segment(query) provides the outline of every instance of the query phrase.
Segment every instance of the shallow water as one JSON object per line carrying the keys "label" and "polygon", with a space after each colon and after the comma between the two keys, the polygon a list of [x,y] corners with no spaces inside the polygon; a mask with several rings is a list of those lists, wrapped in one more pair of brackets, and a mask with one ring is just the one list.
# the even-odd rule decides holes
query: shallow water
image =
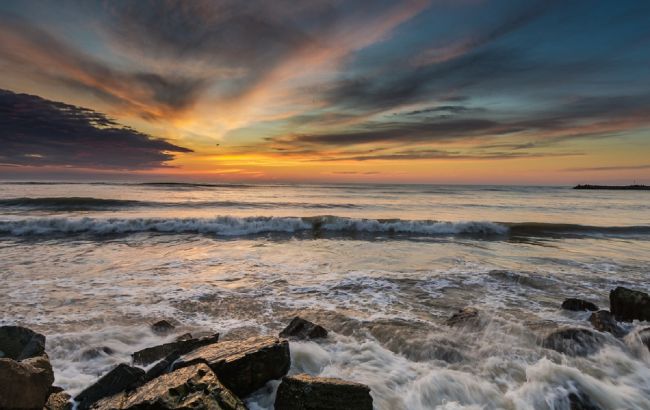
{"label": "shallow water", "polygon": [[[225,339],[280,331],[296,313],[332,330],[327,341],[292,343],[292,371],[335,376],[370,384],[376,409],[569,409],[568,393],[581,392],[603,409],[650,409],[650,354],[635,333],[648,324],[629,324],[630,334],[622,341],[607,335],[606,346],[588,357],[570,357],[541,347],[539,341],[552,323],[590,327],[587,313],[562,311],[558,308],[565,297],[583,297],[607,309],[609,290],[620,285],[647,291],[650,274],[650,192],[577,191],[556,187],[339,186],[243,185],[35,184],[0,184],[0,279],[3,283],[0,323],[22,324],[47,334],[47,349],[54,364],[56,383],[74,394],[117,363],[129,360],[132,351],[170,339],[153,335],[146,324],[165,317],[181,322],[178,333],[219,331]],[[470,305],[481,310],[482,327],[474,329],[449,328],[443,323],[457,309]],[[248,399],[251,408],[272,408],[274,381]]]}

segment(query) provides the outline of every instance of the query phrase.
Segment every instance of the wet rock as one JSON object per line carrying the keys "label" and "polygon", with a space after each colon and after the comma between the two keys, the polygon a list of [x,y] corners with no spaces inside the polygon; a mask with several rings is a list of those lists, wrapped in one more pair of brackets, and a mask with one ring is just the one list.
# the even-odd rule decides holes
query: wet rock
{"label": "wet rock", "polygon": [[641,341],[650,351],[650,327],[638,331],[640,332],[638,334]]}
{"label": "wet rock", "polygon": [[191,333],[185,333],[177,337],[176,338],[175,340],[178,341],[184,341],[193,339],[193,337]]}
{"label": "wet rock", "polygon": [[570,410],[601,410],[601,408],[592,402],[592,400],[587,396],[581,393],[580,394],[574,393],[569,393],[568,397],[570,408]]}
{"label": "wet rock", "polygon": [[175,326],[166,320],[161,320],[151,325],[151,329],[154,333],[162,335],[168,334],[170,332],[175,328]]}
{"label": "wet rock", "polygon": [[180,358],[180,353],[175,351],[169,355],[158,362],[147,371],[144,378],[147,382],[153,379],[171,371],[172,365],[174,362]]}
{"label": "wet rock", "polygon": [[279,379],[288,372],[290,365],[289,345],[287,341],[272,337],[254,337],[239,341],[225,341],[201,347],[187,354],[181,356],[179,360],[173,365],[174,369],[205,362],[214,371],[221,382],[238,396],[243,397],[258,389],[271,380]]}
{"label": "wet rock", "polygon": [[[44,406],[50,393],[54,377],[51,365],[46,354],[29,358],[19,361],[8,358],[0,358],[0,409],[6,409],[20,408],[25,409],[42,409]],[[18,353],[22,354],[23,350]]]}
{"label": "wet rock", "polygon": [[574,298],[568,298],[561,305],[562,309],[574,311],[597,311],[598,307],[594,303],[580,299]]}
{"label": "wet rock", "polygon": [[542,342],[543,347],[555,350],[561,353],[573,356],[584,356],[592,354],[599,350],[605,342],[605,338],[601,335],[591,330],[582,328],[565,328],[554,331],[544,338]]}
{"label": "wet rock", "polygon": [[315,377],[304,374],[284,377],[277,391],[275,406],[275,410],[371,410],[373,406],[369,387],[363,384],[332,378]]}
{"label": "wet rock", "polygon": [[88,387],[75,397],[75,401],[79,402],[78,409],[86,409],[93,403],[102,398],[113,395],[121,391],[133,389],[142,384],[144,380],[145,372],[141,369],[124,364],[120,364],[114,368],[103,376],[92,385]]}
{"label": "wet rock", "polygon": [[44,410],[72,410],[71,396],[64,391],[59,387],[53,386],[50,394],[44,407]]}
{"label": "wet rock", "polygon": [[611,313],[615,316],[616,320],[628,322],[635,320],[650,321],[650,297],[647,293],[633,290],[622,287],[618,287],[611,291],[609,296]]}
{"label": "wet rock", "polygon": [[20,361],[29,358],[42,355],[45,351],[45,336],[35,332],[27,328],[19,326],[0,326],[0,357],[8,358]]}
{"label": "wet rock", "polygon": [[471,307],[465,307],[452,315],[446,322],[447,325],[452,327],[459,326],[475,326],[480,324],[479,311],[478,309]]}
{"label": "wet rock", "polygon": [[105,346],[95,347],[89,348],[85,350],[81,353],[81,359],[85,361],[94,359],[103,355],[112,355],[115,351],[109,347]]}
{"label": "wet rock", "polygon": [[103,410],[114,409],[136,409],[140,410],[147,409],[198,409],[231,410],[246,410],[246,406],[218,380],[216,376],[207,365],[203,364],[192,365],[161,376],[151,381],[131,392],[123,392],[101,400],[93,405],[93,409]]}
{"label": "wet rock", "polygon": [[297,316],[294,317],[286,328],[280,332],[279,336],[286,338],[290,337],[305,340],[310,339],[323,338],[327,337],[328,331],[321,326]]}
{"label": "wet rock", "polygon": [[181,340],[164,344],[148,348],[135,352],[132,356],[134,364],[143,365],[148,365],[163,358],[176,351],[180,354],[185,354],[199,347],[211,344],[217,342],[219,338],[219,334],[216,334],[200,338],[185,340]]}
{"label": "wet rock", "polygon": [[592,313],[589,320],[596,330],[603,332],[608,332],[612,334],[616,337],[620,338],[626,335],[627,333],[616,321],[613,316],[609,311],[605,310],[599,310],[599,311]]}

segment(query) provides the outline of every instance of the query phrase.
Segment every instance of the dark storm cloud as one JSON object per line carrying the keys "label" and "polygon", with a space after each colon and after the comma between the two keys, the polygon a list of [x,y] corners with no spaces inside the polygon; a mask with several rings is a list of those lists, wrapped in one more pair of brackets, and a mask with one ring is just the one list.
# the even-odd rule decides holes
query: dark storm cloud
{"label": "dark storm cloud", "polygon": [[119,125],[103,114],[84,108],[44,99],[37,96],[15,93],[5,90],[0,90],[0,164],[5,165],[34,166],[59,166],[104,169],[129,169],[134,170],[164,167],[166,162],[174,158],[173,153],[192,152],[190,150]]}

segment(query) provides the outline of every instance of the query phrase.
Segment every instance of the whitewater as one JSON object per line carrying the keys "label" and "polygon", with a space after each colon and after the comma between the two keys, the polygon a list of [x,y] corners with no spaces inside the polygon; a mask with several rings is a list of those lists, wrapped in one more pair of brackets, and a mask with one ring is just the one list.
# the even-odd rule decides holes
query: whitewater
{"label": "whitewater", "polygon": [[[593,354],[577,357],[544,348],[539,341],[552,326],[589,327],[589,312],[572,312],[559,308],[566,297],[584,298],[607,310],[609,290],[619,286],[650,292],[650,193],[637,191],[577,191],[564,187],[383,185],[203,184],[169,183],[66,183],[0,182],[0,324],[22,324],[46,335],[57,384],[74,395],[118,363],[129,362],[131,352],[175,339],[152,333],[148,325],[159,319],[174,320],[180,333],[205,334],[219,331],[223,339],[277,333],[297,314],[329,328],[330,336],[322,342],[291,342],[292,372],[337,377],[369,384],[377,409],[571,409],[570,394],[587,396],[595,409],[650,409],[650,353],[638,335],[650,323],[636,322],[623,325],[629,333],[622,340],[603,333],[605,344]],[[445,322],[454,312],[469,305],[480,310],[481,326],[474,329],[448,327]],[[277,382],[272,382],[246,400],[250,409],[271,409]]]}

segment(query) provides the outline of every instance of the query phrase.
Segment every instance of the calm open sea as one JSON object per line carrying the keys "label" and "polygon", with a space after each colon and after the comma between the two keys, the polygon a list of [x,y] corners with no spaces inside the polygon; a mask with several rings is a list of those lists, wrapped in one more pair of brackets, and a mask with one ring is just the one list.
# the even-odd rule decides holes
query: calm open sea
{"label": "calm open sea", "polygon": [[[292,371],[340,377],[369,384],[377,409],[569,409],[569,392],[581,392],[603,409],[650,409],[650,354],[634,335],[644,324],[627,325],[634,332],[622,341],[609,336],[605,347],[588,357],[569,357],[541,347],[539,330],[550,322],[590,327],[587,313],[562,311],[559,307],[565,297],[582,297],[608,309],[608,292],[618,285],[650,291],[650,191],[576,191],[566,187],[346,185],[88,184],[0,183],[0,324],[22,324],[46,334],[57,383],[74,394],[119,362],[129,361],[132,351],[175,338],[155,336],[147,324],[165,317],[181,322],[180,332],[218,331],[225,339],[280,331],[296,313],[332,330],[327,341],[292,343]],[[464,330],[447,327],[443,322],[464,305],[478,307],[489,323],[481,330]],[[274,382],[247,400],[251,409],[272,408]]]}

